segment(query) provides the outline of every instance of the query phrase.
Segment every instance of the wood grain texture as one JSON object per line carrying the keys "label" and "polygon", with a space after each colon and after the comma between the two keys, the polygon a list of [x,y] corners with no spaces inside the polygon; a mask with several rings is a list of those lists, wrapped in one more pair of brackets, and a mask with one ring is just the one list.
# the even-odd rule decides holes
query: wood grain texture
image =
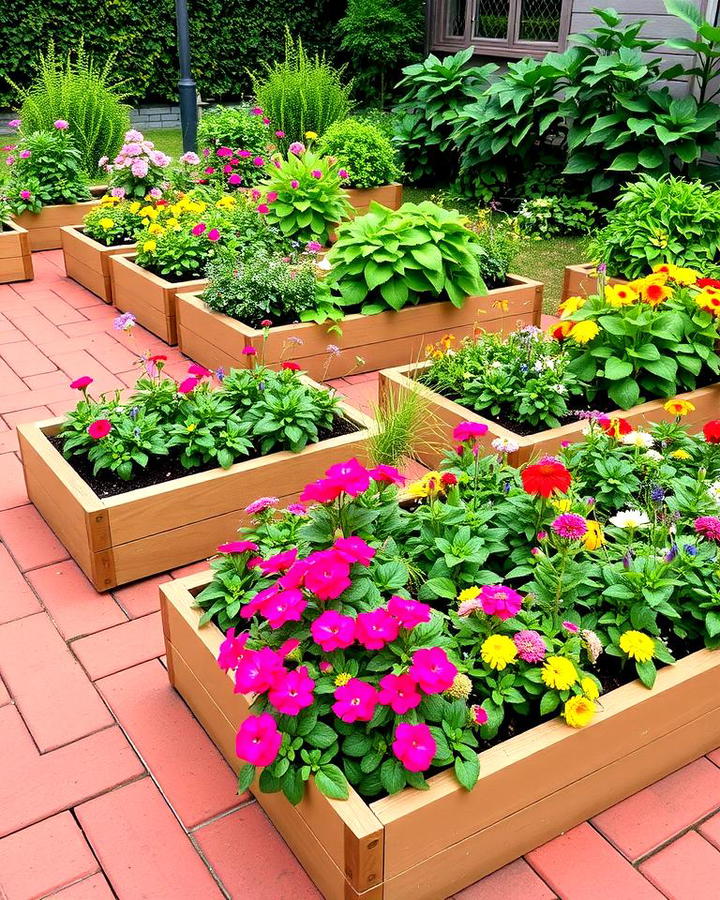
{"label": "wood grain texture", "polygon": [[[562,303],[570,296],[586,297],[597,293],[597,278],[594,264],[580,264],[565,266],[562,296]],[[623,279],[610,277],[606,280],[608,284],[612,285],[628,283]]]}
{"label": "wood grain texture", "polygon": [[60,228],[67,225],[81,225],[84,218],[88,211],[99,204],[99,199],[73,204],[48,205],[42,208],[39,213],[26,212],[14,217],[14,222],[28,231],[32,251],[55,249],[60,249],[61,245]]}
{"label": "wood grain texture", "polygon": [[349,188],[345,189],[349,200],[354,209],[354,215],[366,214],[371,203],[376,202],[389,209],[396,210],[403,204],[403,187],[398,182],[373,188],[365,189]]}
{"label": "wood grain texture", "polygon": [[0,284],[29,280],[33,279],[34,275],[29,234],[26,230],[11,219],[0,224]]}
{"label": "wood grain texture", "polygon": [[105,246],[86,235],[80,226],[65,226],[60,229],[64,262],[67,275],[108,303],[112,303],[112,283],[110,273],[109,258],[114,255],[131,253],[135,248],[135,244],[126,244],[115,246]]}

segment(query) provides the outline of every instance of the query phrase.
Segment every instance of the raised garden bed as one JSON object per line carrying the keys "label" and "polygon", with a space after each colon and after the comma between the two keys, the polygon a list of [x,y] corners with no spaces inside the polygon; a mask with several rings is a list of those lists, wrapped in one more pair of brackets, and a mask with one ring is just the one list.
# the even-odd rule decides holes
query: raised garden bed
{"label": "raised garden bed", "polygon": [[111,256],[109,263],[113,303],[120,311],[133,313],[138,323],[170,345],[176,345],[178,341],[176,321],[176,294],[189,291],[202,291],[208,284],[207,279],[199,279],[172,282],[154,274],[134,263],[135,253],[119,253]]}
{"label": "raised garden bed", "polygon": [[[597,276],[595,272],[596,268],[595,264],[589,264],[569,265],[565,267],[563,287],[561,302],[572,296],[589,296],[597,293]],[[607,278],[607,283],[612,284],[626,283],[625,279],[614,278]]]}
{"label": "raised garden bed", "polygon": [[60,228],[64,263],[67,275],[85,287],[107,303],[113,302],[109,260],[111,256],[121,253],[128,253],[135,249],[135,243],[107,246],[87,236],[82,225],[71,225]]}
{"label": "raised garden bed", "polygon": [[[438,421],[446,426],[449,434],[461,421],[485,424],[489,430],[478,442],[490,453],[491,443],[496,437],[511,441],[520,449],[508,455],[510,465],[518,466],[539,455],[558,452],[563,441],[580,441],[587,422],[580,420],[555,428],[543,430],[529,435],[520,435],[418,383],[415,378],[430,366],[430,362],[422,362],[380,371],[379,394],[381,404],[389,397],[408,390],[420,390],[427,397],[429,417],[428,432],[416,435],[416,452],[420,461],[431,468],[435,468],[444,454],[443,450],[435,446]],[[684,417],[684,425],[699,425],[717,416],[720,405],[720,383],[678,395],[678,399],[691,401],[696,409]],[[621,416],[635,427],[669,419],[663,407],[664,400],[653,400],[627,410],[614,410],[607,414]]]}
{"label": "raised garden bed", "polygon": [[[31,251],[61,249],[61,228],[70,225],[81,225],[85,216],[89,210],[98,204],[98,198],[93,200],[71,204],[46,205],[39,213],[26,212],[14,217],[15,223],[28,231]],[[90,191],[94,198],[102,197],[106,190],[106,186],[92,186]]]}
{"label": "raised garden bed", "polygon": [[[262,329],[255,329],[225,315],[210,310],[202,300],[200,292],[178,293],[177,304],[178,342],[182,351],[197,362],[209,368],[240,368],[252,365],[254,357],[243,353],[244,348],[254,348],[258,358],[263,355],[265,364],[275,366],[284,360],[294,360],[315,379],[341,377],[349,372],[359,373],[410,362],[423,356],[425,346],[450,333],[459,338],[472,334],[475,328],[507,332],[524,325],[539,325],[542,312],[543,284],[510,274],[508,286],[490,291],[486,296],[469,298],[460,310],[448,302],[434,302],[371,316],[347,315],[340,324],[341,333],[329,329],[331,324],[298,323],[270,328],[266,340]],[[329,354],[328,347],[333,345],[340,349],[340,354]],[[365,361],[356,365],[356,356]],[[303,343],[293,343],[298,337]]]}
{"label": "raised garden bed", "polygon": [[365,460],[365,442],[372,422],[361,413],[343,404],[340,411],[358,430],[309,445],[301,453],[279,452],[234,464],[229,469],[213,468],[101,499],[48,439],[56,435],[64,421],[60,418],[17,426],[28,496],[97,590],[101,591],[207,557],[240,526],[248,523],[243,508],[270,488],[284,502],[292,502],[307,483],[331,465],[352,456]]}
{"label": "raised garden bed", "polygon": [[350,203],[354,207],[356,216],[367,213],[371,202],[376,202],[390,209],[397,210],[403,203],[403,186],[397,182],[367,189],[345,188]]}
{"label": "raised garden bed", "polygon": [[[430,900],[448,896],[715,748],[720,730],[720,654],[702,649],[661,670],[651,692],[636,680],[602,696],[602,707],[591,724],[575,731],[556,718],[479,753],[480,781],[470,794],[460,787],[449,770],[429,778],[429,791],[406,790],[367,804],[352,789],[347,801],[329,800],[310,783],[303,801],[295,808],[280,794],[255,792],[258,800],[325,897],[331,900],[403,900],[408,897]],[[209,571],[160,586],[169,678],[235,771],[242,765],[235,755],[235,733],[248,711],[249,698],[234,693],[234,679],[216,665],[222,634],[213,623],[199,627],[200,611],[193,607],[193,597],[211,581]]]}
{"label": "raised garden bed", "polygon": [[22,227],[12,220],[0,222],[0,283],[8,283],[20,281],[31,280],[34,276],[29,235],[26,229]]}

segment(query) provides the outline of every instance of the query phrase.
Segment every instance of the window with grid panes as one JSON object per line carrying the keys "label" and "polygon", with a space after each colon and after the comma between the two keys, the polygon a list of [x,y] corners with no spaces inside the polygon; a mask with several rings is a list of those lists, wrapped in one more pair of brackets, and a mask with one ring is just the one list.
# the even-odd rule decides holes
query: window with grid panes
{"label": "window with grid panes", "polygon": [[545,51],[557,48],[563,44],[566,36],[571,0],[436,0],[441,18],[440,41],[447,39],[453,41],[464,40],[489,53],[495,50],[502,56],[503,50],[530,48],[534,45]]}

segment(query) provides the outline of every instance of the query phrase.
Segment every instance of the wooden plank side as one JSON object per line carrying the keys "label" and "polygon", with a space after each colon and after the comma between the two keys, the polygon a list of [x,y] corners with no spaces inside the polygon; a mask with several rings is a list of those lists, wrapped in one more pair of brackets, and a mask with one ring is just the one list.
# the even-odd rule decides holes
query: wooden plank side
{"label": "wooden plank side", "polygon": [[[11,222],[4,223],[0,221],[0,261],[8,259],[16,259],[22,256],[22,247],[21,236],[24,231],[12,226]],[[2,228],[3,224],[7,224],[7,231]]]}
{"label": "wooden plank side", "polygon": [[[461,841],[445,848],[408,870],[384,882],[384,900],[439,900],[470,884],[685,765],[716,747],[720,728],[720,709],[714,709],[602,768],[597,770]],[[421,843],[429,833],[417,830],[416,840]],[[433,831],[442,825],[436,822]]]}
{"label": "wooden plank side", "polygon": [[135,249],[135,243],[112,246],[105,246],[86,235],[80,226],[64,226],[61,230],[62,249],[66,271],[71,278],[86,287],[106,302],[112,302],[112,287],[109,264],[109,258],[114,255],[132,253]]}
{"label": "wooden plank side", "polygon": [[46,206],[38,213],[25,212],[13,218],[15,222],[29,232],[30,246],[33,251],[49,249],[59,249],[61,245],[60,228],[66,225],[80,225],[88,211],[99,204],[98,199],[74,204],[63,204]]}
{"label": "wooden plank side", "polygon": [[[480,753],[481,777],[476,789],[467,794],[449,771],[430,778],[431,790],[422,794],[406,791],[371,804],[371,808],[386,826],[386,879],[391,878],[448,845],[457,842],[553,792],[569,785],[708,713],[720,708],[720,654],[702,650],[659,672],[654,691],[647,691],[637,680],[602,697],[602,709],[594,721],[584,729],[572,730],[557,718]],[[417,833],[428,834],[419,848]]]}

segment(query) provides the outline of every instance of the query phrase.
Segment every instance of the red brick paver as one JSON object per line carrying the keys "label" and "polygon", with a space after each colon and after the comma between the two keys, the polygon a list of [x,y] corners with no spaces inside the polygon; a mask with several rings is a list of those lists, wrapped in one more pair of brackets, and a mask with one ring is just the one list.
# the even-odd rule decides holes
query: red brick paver
{"label": "red brick paver", "polygon": [[[34,254],[35,281],[0,287],[0,897],[9,900],[51,897],[61,900],[136,900],[190,900],[306,900],[319,894],[253,798],[236,796],[234,774],[167,680],[160,629],[158,585],[206,568],[197,562],[99,596],[28,501],[21,473],[15,425],[65,413],[78,399],[67,383],[79,375],[92,375],[96,391],[133,386],[136,347],[168,354],[168,372],[182,376],[188,361],[138,325],[134,343],[111,326],[116,312],[65,276],[60,250]],[[456,894],[456,900],[592,900],[596,897],[698,900],[718,896],[720,849],[720,752],[716,751]],[[354,404],[369,412],[377,398],[377,376],[364,372],[331,383]]]}

